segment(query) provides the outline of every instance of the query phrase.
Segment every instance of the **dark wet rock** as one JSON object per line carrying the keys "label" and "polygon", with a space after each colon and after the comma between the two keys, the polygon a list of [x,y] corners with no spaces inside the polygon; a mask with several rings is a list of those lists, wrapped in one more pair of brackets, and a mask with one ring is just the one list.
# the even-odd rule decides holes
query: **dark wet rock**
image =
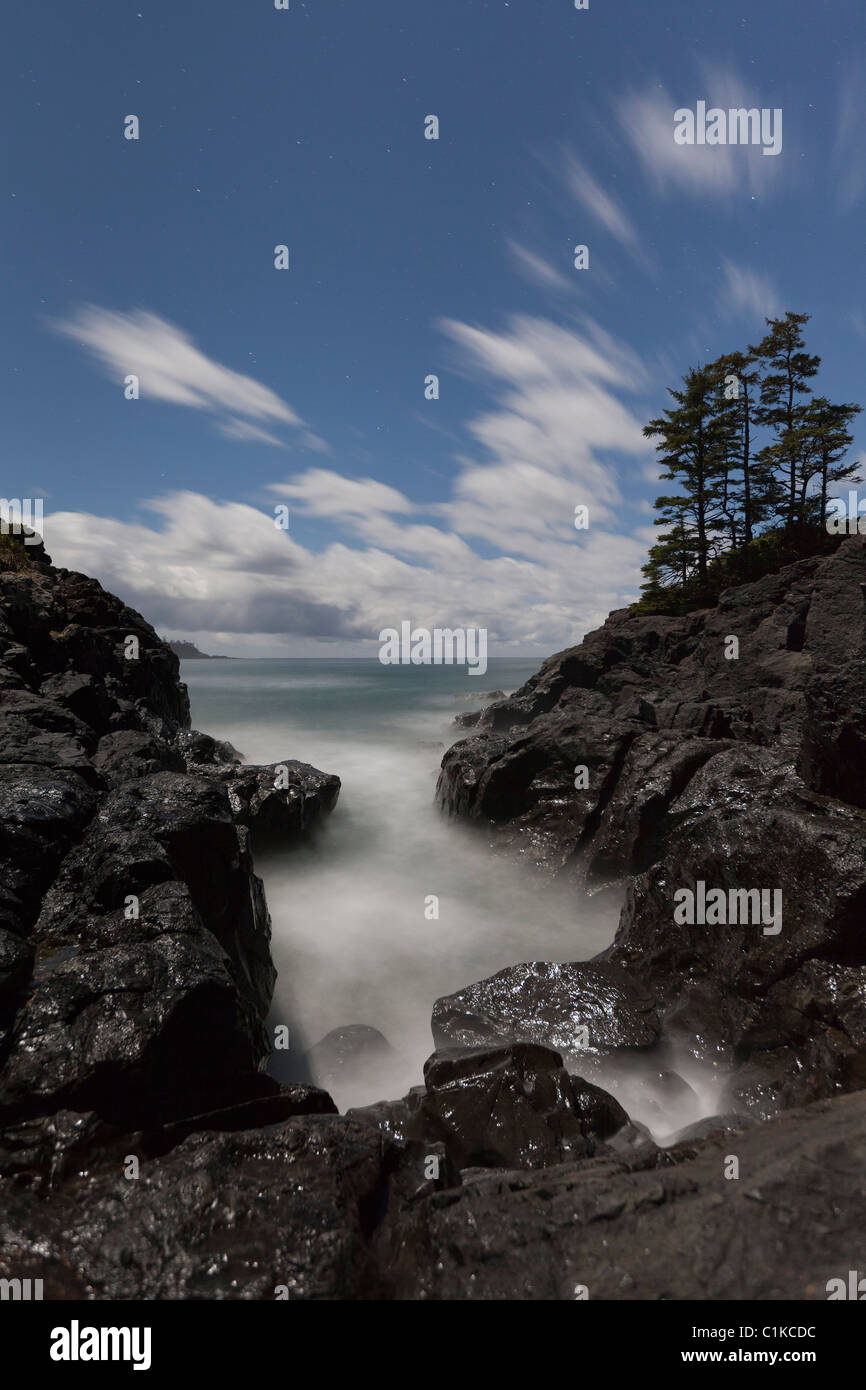
{"label": "dark wet rock", "polygon": [[0,1122],[61,1109],[94,1110],[107,1120],[121,1125],[181,1116],[217,1105],[222,1094],[241,1084],[245,1074],[257,1071],[268,1053],[260,1009],[232,969],[233,963],[213,933],[206,928],[185,884],[167,881],[142,892],[140,920],[125,921],[122,914],[90,920],[84,945],[69,945],[37,959],[27,998],[17,1013],[12,1031],[10,1052],[0,1076]]}
{"label": "dark wet rock", "polygon": [[[51,567],[41,547],[24,556],[0,544],[0,871],[5,886],[0,905],[0,1126],[47,1123],[62,1112],[92,1113],[100,1130],[197,1122],[196,1117],[264,1101],[264,1085],[274,1121],[292,1112],[262,1070],[269,1052],[264,1024],[273,988],[269,916],[249,848],[251,829],[269,813],[257,789],[263,769],[238,769],[238,755],[227,745],[190,730],[187,692],[178,678],[178,661],[143,618],[85,576]],[[333,779],[301,764],[292,764],[292,812],[283,812],[283,841],[333,804]],[[310,1088],[306,1104],[333,1110],[331,1098]],[[262,1106],[246,1110],[246,1124],[264,1123]]]}
{"label": "dark wet rock", "polygon": [[[20,1149],[17,1179],[5,1183],[0,1277],[42,1277],[47,1298],[378,1299],[572,1301],[585,1289],[590,1299],[826,1300],[826,1282],[852,1268],[851,1238],[866,1223],[866,1094],[817,1103],[740,1132],[720,1130],[663,1152],[650,1143],[618,1150],[606,1143],[593,1156],[537,1168],[472,1168],[455,1175],[442,1150],[396,1140],[357,1116],[299,1115],[269,1129],[195,1133],[164,1153],[150,1158],[136,1136],[118,1136],[94,1158],[68,1144],[69,1135],[94,1123],[87,1117],[58,1117],[64,1156],[47,1193],[45,1177],[28,1172]],[[725,1178],[727,1155],[739,1158],[741,1180]],[[139,1178],[124,1177],[130,1156],[139,1158]]]}
{"label": "dark wet rock", "polygon": [[[796,1104],[832,1092],[837,1083],[863,1074],[859,1056],[866,1062],[866,977],[862,927],[866,895],[866,822],[861,811],[810,793],[780,750],[727,748],[708,762],[671,809],[675,821],[664,858],[630,884],[615,943],[606,958],[628,971],[635,971],[660,1001],[669,1032],[702,1037],[708,1046],[728,1049],[738,1063],[789,1044],[803,1048],[829,1031],[841,1034],[830,1070],[797,1067]],[[760,888],[781,893],[781,931],[762,919],[742,921],[701,925],[675,922],[675,893],[684,888],[696,893],[698,880],[727,893]]]}
{"label": "dark wet rock", "polygon": [[203,1132],[229,1132],[281,1124],[294,1115],[336,1114],[336,1107],[327,1093],[315,1087],[279,1085],[262,1073],[251,1074],[230,1100],[215,1109],[136,1131],[127,1131],[102,1119],[96,1112],[64,1110],[10,1124],[0,1131],[0,1176],[23,1178],[37,1182],[46,1174],[55,1182],[58,1176],[74,1172],[83,1167],[116,1162],[132,1151],[149,1159],[168,1153],[191,1134]]}
{"label": "dark wet rock", "polygon": [[209,735],[190,729],[184,729],[178,734],[176,745],[190,771],[198,771],[202,767],[219,767],[240,765],[243,761],[242,757],[229,741],[217,740]]}
{"label": "dark wet rock", "polygon": [[642,1150],[646,1151],[647,1147],[655,1151],[657,1147],[650,1131],[645,1124],[635,1120],[628,1123],[615,1132],[607,1141],[607,1147],[615,1152],[628,1153],[637,1150]]}
{"label": "dark wet rock", "polygon": [[[0,1241],[0,1278],[20,1267],[23,1256],[36,1257],[45,1281],[44,1298],[95,1297],[102,1299],[329,1299],[378,1296],[381,1285],[371,1258],[371,1235],[381,1218],[402,1155],[371,1126],[329,1115],[299,1116],[276,1128],[195,1134],[156,1159],[130,1145],[125,1154],[139,1158],[140,1177],[126,1178],[123,1157],[70,1174],[54,1185],[48,1202],[38,1185],[17,1184],[9,1194]],[[424,1181],[420,1160],[411,1179],[412,1188]]]}
{"label": "dark wet rock", "polygon": [[571,1080],[572,1104],[578,1119],[582,1132],[593,1139],[610,1140],[624,1128],[629,1126],[629,1116],[617,1100],[600,1087],[572,1073]]}
{"label": "dark wet rock", "polygon": [[315,830],[336,805],[341,785],[339,777],[321,772],[309,765],[293,759],[264,766],[249,765],[220,771],[219,775],[227,782],[234,817],[239,824],[249,827],[257,845],[264,849],[272,849],[293,842]]}
{"label": "dark wet rock", "polygon": [[160,740],[149,733],[133,730],[119,730],[105,735],[100,740],[93,757],[93,764],[106,786],[117,786],[130,779],[145,776],[161,771],[184,772],[186,764],[183,757],[175,742]]}
{"label": "dark wet rock", "polygon": [[[688,1149],[659,1151],[652,1145],[617,1154],[603,1149],[593,1159],[516,1173],[493,1171],[476,1173],[458,1189],[431,1195],[388,1232],[391,1286],[403,1299],[614,1300],[648,1299],[705,1300],[826,1300],[826,1282],[852,1268],[851,1235],[866,1222],[866,1189],[861,1178],[866,1155],[866,1095],[861,1093],[814,1105],[737,1134],[724,1133]],[[726,1154],[739,1157],[741,1179],[725,1178]]]}
{"label": "dark wet rock", "polygon": [[546,1047],[520,1043],[503,1048],[445,1048],[433,1054],[424,1065],[424,1088],[415,1088],[400,1102],[386,1102],[348,1112],[352,1117],[367,1120],[398,1140],[440,1141],[456,1169],[484,1167],[531,1168],[591,1154],[596,1144],[628,1123],[628,1116],[611,1096],[592,1084],[566,1073],[559,1054]]}
{"label": "dark wet rock", "polygon": [[660,1037],[660,1022],[654,995],[643,989],[633,976],[605,962],[579,963],[530,962],[510,967],[451,996],[436,1000],[431,1025],[436,1046],[460,1045],[467,1047],[522,1041],[555,1048],[578,1066],[582,1057],[616,1048],[643,1049],[653,1046]]}
{"label": "dark wet rock", "polygon": [[[551,657],[522,689],[478,714],[475,734],[447,750],[437,792],[445,811],[482,824],[493,847],[593,891],[623,885],[625,899],[615,944],[591,965],[612,966],[654,1003],[663,1038],[683,1041],[695,1057],[725,1057],[743,1072],[734,1092],[762,1113],[866,1084],[866,956],[862,927],[866,905],[866,729],[862,706],[866,627],[866,539],[857,535],[829,556],[809,558],[723,594],[717,607],[679,617],[616,612],[577,647]],[[477,1042],[515,1035],[568,1048],[569,1011],[582,1008],[581,981],[575,980],[553,1007],[546,986],[539,990],[539,1023],[511,1033],[508,992],[488,1006],[489,982],[474,985],[436,1006],[434,1037]],[[782,930],[776,934],[749,920],[704,925],[674,922],[675,894],[701,882],[709,889],[782,891]],[[725,658],[730,636],[738,638],[738,659]]]}
{"label": "dark wet rock", "polygon": [[572,1084],[557,1053],[525,1043],[501,1049],[445,1049],[433,1054],[424,1065],[426,1094],[419,1108],[417,1123],[428,1136],[442,1140],[458,1167],[533,1167],[588,1153],[589,1147],[573,1105]]}

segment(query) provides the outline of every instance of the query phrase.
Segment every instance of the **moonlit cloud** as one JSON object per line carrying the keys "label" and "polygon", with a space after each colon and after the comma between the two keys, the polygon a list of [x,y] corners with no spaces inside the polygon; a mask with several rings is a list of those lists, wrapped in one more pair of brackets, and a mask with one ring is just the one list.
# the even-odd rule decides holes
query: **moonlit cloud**
{"label": "moonlit cloud", "polygon": [[154,314],[140,309],[127,314],[87,305],[67,319],[53,323],[54,330],[86,347],[120,384],[129,373],[138,376],[141,396],[234,418],[220,419],[218,428],[229,437],[272,444],[281,443],[271,433],[248,423],[254,420],[298,429],[304,423],[295,411],[270,388],[207,357],[185,331]]}
{"label": "moonlit cloud", "polygon": [[[291,509],[288,533],[275,526],[274,514],[244,502],[217,502],[193,491],[171,493],[148,502],[154,523],[58,511],[45,518],[46,544],[56,563],[91,572],[168,634],[208,637],[214,650],[274,654],[311,654],[327,643],[345,654],[376,651],[379,630],[408,618],[421,626],[484,626],[490,634],[491,652],[548,651],[570,644],[636,593],[651,529],[633,496],[652,450],[641,435],[639,419],[622,399],[646,387],[646,372],[638,358],[588,319],[577,332],[541,319],[515,318],[500,333],[450,320],[443,327],[468,372],[480,378],[492,404],[467,422],[466,433],[478,454],[463,452],[447,495],[423,504],[373,477],[352,478],[328,468],[311,468],[268,485],[269,496]],[[305,540],[307,524],[325,520],[333,540],[322,549]],[[589,506],[590,529],[574,531],[574,508]]]}
{"label": "moonlit cloud", "polygon": [[633,254],[639,250],[638,236],[635,228],[616,198],[602,187],[583,164],[570,152],[566,152],[563,161],[562,175],[567,190],[610,234]]}
{"label": "moonlit cloud", "polygon": [[839,84],[837,122],[833,153],[834,182],[837,209],[848,212],[861,200],[866,189],[866,147],[863,134],[863,95],[866,78],[866,65],[861,61],[849,65]]}
{"label": "moonlit cloud", "polygon": [[743,314],[763,321],[767,317],[780,317],[782,313],[781,302],[768,277],[756,271],[741,267],[726,259],[723,263],[724,282],[719,291],[718,300],[719,311],[726,317],[733,318]]}
{"label": "moonlit cloud", "polygon": [[574,284],[570,281],[557,269],[541,256],[531,251],[516,241],[509,240],[507,244],[509,252],[514,263],[527,280],[544,288],[565,292],[574,288]]}
{"label": "moonlit cloud", "polygon": [[783,152],[778,157],[766,158],[758,145],[678,145],[674,140],[674,112],[681,108],[695,109],[698,99],[722,110],[759,108],[775,104],[761,98],[759,90],[747,89],[739,77],[727,69],[704,67],[701,76],[680,85],[675,98],[657,81],[640,91],[630,92],[616,107],[619,122],[654,189],[661,194],[678,191],[700,196],[727,198],[739,193],[766,194],[782,176],[785,143],[791,132],[785,129],[783,107]]}
{"label": "moonlit cloud", "polygon": [[243,420],[231,419],[224,421],[218,422],[217,427],[220,433],[229,438],[244,442],[259,442],[282,448],[286,447],[284,442],[260,427]]}

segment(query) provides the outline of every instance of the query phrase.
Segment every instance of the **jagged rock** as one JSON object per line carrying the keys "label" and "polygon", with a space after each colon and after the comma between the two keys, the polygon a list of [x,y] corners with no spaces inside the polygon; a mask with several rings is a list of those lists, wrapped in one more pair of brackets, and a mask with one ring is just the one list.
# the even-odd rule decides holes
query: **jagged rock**
{"label": "jagged rock", "polygon": [[282,1123],[294,1115],[335,1114],[337,1109],[327,1093],[315,1087],[279,1085],[263,1074],[252,1074],[234,1100],[216,1109],[132,1133],[109,1123],[92,1111],[57,1110],[51,1114],[10,1124],[0,1131],[0,1176],[25,1178],[38,1184],[47,1173],[53,1182],[84,1167],[122,1161],[131,1152],[150,1159],[169,1152],[194,1132],[231,1132]]}
{"label": "jagged rock", "polygon": [[[827,1282],[852,1268],[851,1235],[866,1223],[866,1093],[821,1102],[733,1134],[723,1129],[668,1149],[600,1146],[594,1157],[537,1168],[450,1171],[440,1147],[441,1177],[425,1178],[435,1151],[396,1140],[362,1118],[300,1115],[272,1128],[235,1132],[199,1132],[154,1158],[132,1143],[107,1145],[93,1156],[87,1142],[88,1117],[58,1116],[62,1161],[47,1193],[44,1178],[5,1183],[0,1277],[43,1277],[45,1298],[149,1299],[289,1299],[573,1300],[582,1286],[592,1300],[827,1300]],[[734,1152],[748,1181],[725,1179],[726,1156]],[[124,1177],[124,1161],[129,1154],[140,1156],[140,1180]],[[24,1176],[26,1148],[18,1149],[18,1170]],[[77,1128],[84,1148],[74,1149]]]}
{"label": "jagged rock", "polygon": [[[866,727],[862,704],[866,627],[866,539],[854,535],[829,556],[809,558],[723,594],[717,607],[679,617],[616,612],[576,648],[554,655],[516,695],[481,712],[475,735],[454,745],[443,758],[437,795],[446,812],[484,822],[493,846],[592,889],[625,883],[625,900],[615,944],[591,965],[615,967],[656,1004],[664,1037],[681,1038],[696,1055],[724,1056],[743,1072],[732,1092],[764,1113],[774,1104],[796,1104],[858,1084],[866,1077],[866,958],[862,930],[866,898]],[[701,882],[709,889],[783,891],[783,927],[777,935],[747,921],[707,925],[674,922],[675,893]],[[454,1017],[436,1037],[480,1041],[502,1036],[512,1008],[506,995],[487,1012],[473,997],[490,983],[459,992]],[[527,1033],[534,1040],[568,1048],[568,1008],[583,1006],[580,980]],[[844,975],[844,1000],[828,988],[807,995],[817,963]],[[739,642],[738,659],[726,659],[730,636]]]}
{"label": "jagged rock", "polygon": [[[143,619],[87,577],[51,567],[42,547],[3,546],[0,555],[0,868],[5,886],[0,909],[0,1125],[47,1122],[60,1111],[92,1112],[101,1127],[175,1126],[262,1098],[263,1067],[269,1051],[264,1025],[273,987],[269,917],[249,849],[250,828],[269,815],[258,785],[266,769],[237,769],[238,756],[230,746],[190,730],[187,691],[178,678],[178,660]],[[283,842],[333,805],[337,780],[294,763],[291,813],[281,810]],[[307,1103],[333,1110],[331,1098],[310,1088]],[[269,1104],[275,1119],[287,1114],[285,1098]],[[262,1122],[262,1108],[246,1110],[248,1124]]]}
{"label": "jagged rock", "polygon": [[216,740],[209,735],[190,729],[184,729],[177,735],[176,744],[185,761],[188,770],[199,772],[202,767],[215,766],[236,766],[241,764],[243,759],[236,749],[227,741]]}
{"label": "jagged rock", "polygon": [[616,1048],[651,1048],[660,1038],[660,1023],[655,996],[641,987],[634,977],[606,962],[580,963],[529,962],[507,968],[488,978],[435,1002],[431,1024],[435,1043],[440,1047],[458,1045],[466,1047],[523,1041],[555,1048],[577,1065],[588,1054],[596,1054]]}
{"label": "jagged rock", "polygon": [[97,805],[97,795],[84,779],[74,772],[33,765],[12,763],[0,765],[0,871],[3,877],[2,922],[25,937],[29,933],[38,914],[41,898],[51,882],[66,851],[82,833]]}
{"label": "jagged rock", "polygon": [[560,1055],[549,1048],[522,1043],[500,1048],[445,1048],[433,1054],[424,1065],[425,1088],[414,1088],[404,1100],[350,1111],[351,1116],[369,1121],[396,1138],[441,1142],[456,1169],[480,1167],[530,1168],[591,1154],[596,1142],[606,1138],[628,1123],[628,1117],[614,1099],[597,1087],[565,1072]]}
{"label": "jagged rock", "polygon": [[161,740],[146,732],[131,730],[120,730],[105,735],[100,739],[92,762],[106,786],[117,786],[130,779],[149,775],[162,771],[183,772],[186,766],[184,758],[176,743]]}
{"label": "jagged rock", "polygon": [[[35,1264],[44,1280],[44,1299],[88,1296],[103,1299],[335,1299],[378,1296],[381,1284],[371,1258],[370,1241],[392,1188],[405,1181],[396,1170],[405,1157],[373,1127],[333,1115],[298,1116],[277,1127],[225,1133],[198,1132],[156,1159],[140,1153],[140,1180],[126,1179],[121,1156],[56,1181],[47,1202],[38,1186],[15,1185],[9,1196],[0,1243],[0,1277],[18,1273],[26,1257]],[[423,1180],[423,1167],[417,1154],[409,1184],[414,1190]]]}
{"label": "jagged rock", "polygon": [[92,918],[82,945],[67,945],[37,960],[27,996],[14,1021],[9,1054],[0,1076],[0,1123],[62,1109],[93,1110],[110,1123],[129,1127],[213,1108],[263,1062],[268,1050],[260,1013],[233,973],[232,962],[211,931],[206,928],[185,884],[167,881],[142,892],[140,920],[127,922],[120,911],[111,918]]}
{"label": "jagged rock", "polygon": [[[827,1300],[827,1281],[854,1267],[850,1234],[866,1222],[866,1186],[861,1179],[866,1156],[866,1095],[860,1093],[816,1104],[736,1134],[723,1133],[688,1146],[661,1152],[651,1145],[618,1153],[603,1148],[593,1159],[525,1172],[480,1171],[458,1189],[430,1195],[379,1234],[379,1248],[387,1251],[390,1295],[408,1300],[574,1300],[582,1287],[591,1300]],[[748,1180],[727,1181],[725,1156],[734,1151]]]}
{"label": "jagged rock", "polygon": [[227,783],[234,816],[237,822],[250,828],[257,846],[266,849],[294,841],[316,828],[337,803],[341,783],[338,776],[323,773],[307,764],[293,759],[270,765],[220,769],[218,773]]}
{"label": "jagged rock", "polygon": [[[846,1074],[862,1075],[866,1063],[866,977],[862,927],[866,895],[866,821],[861,812],[810,793],[781,750],[737,748],[723,750],[704,765],[672,807],[665,857],[630,885],[615,943],[606,958],[627,971],[635,971],[657,997],[669,1032],[702,1039],[704,1047],[728,1049],[739,1064],[758,1053],[816,1038],[829,1029],[840,1033],[832,1068],[797,1069],[796,1104],[831,1092]],[[727,892],[761,888],[781,892],[781,930],[753,921],[701,925],[675,922],[675,893],[684,888],[695,892],[698,879]],[[844,1005],[833,988],[816,988],[818,977],[832,966],[847,967]],[[812,963],[805,988],[796,979]]]}

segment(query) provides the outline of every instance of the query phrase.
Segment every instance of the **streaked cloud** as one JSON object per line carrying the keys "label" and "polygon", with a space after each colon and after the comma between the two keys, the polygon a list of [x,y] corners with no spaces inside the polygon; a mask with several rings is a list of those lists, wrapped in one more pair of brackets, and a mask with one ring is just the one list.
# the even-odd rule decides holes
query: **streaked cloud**
{"label": "streaked cloud", "polygon": [[774,104],[762,98],[758,90],[748,89],[736,74],[727,69],[704,66],[700,75],[681,84],[674,98],[660,82],[652,82],[641,91],[632,91],[615,104],[619,122],[652,185],[659,194],[678,191],[700,196],[724,198],[739,193],[766,194],[782,176],[785,144],[791,132],[785,129],[783,108],[783,151],[777,158],[765,158],[759,145],[677,145],[674,140],[674,112],[681,108],[695,108],[698,99],[723,110],[760,108]]}
{"label": "streaked cloud", "polygon": [[767,275],[735,264],[726,258],[723,263],[724,282],[718,293],[718,305],[720,313],[725,317],[751,316],[762,320],[768,317],[781,317],[783,312],[781,301]]}
{"label": "streaked cloud", "polygon": [[562,176],[568,192],[620,243],[634,255],[640,250],[637,231],[617,199],[610,192],[606,191],[572,152],[567,151],[563,157]]}
{"label": "streaked cloud", "polygon": [[848,212],[861,200],[866,189],[866,148],[863,113],[866,64],[852,61],[839,81],[837,119],[833,155],[834,184],[837,209]]}
{"label": "streaked cloud", "polygon": [[523,245],[509,238],[507,245],[512,260],[526,279],[544,288],[553,289],[564,292],[574,288],[574,283],[542,256],[530,251]]}
{"label": "streaked cloud", "polygon": [[[630,497],[652,450],[640,433],[640,421],[620,398],[644,389],[647,374],[636,356],[588,319],[573,331],[544,319],[514,318],[499,333],[452,320],[442,325],[468,372],[477,376],[492,396],[491,406],[466,422],[467,445],[446,496],[420,504],[398,489],[371,477],[351,478],[329,468],[311,468],[268,485],[270,497],[291,507],[288,533],[275,527],[273,514],[245,501],[215,501],[191,490],[151,499],[152,523],[58,511],[45,518],[46,545],[57,563],[91,572],[165,632],[211,634],[213,650],[308,653],[337,642],[341,651],[374,651],[380,629],[408,618],[424,626],[485,626],[496,651],[549,650],[569,644],[636,593],[652,527]],[[306,521],[327,521],[331,541],[323,549],[305,538]],[[590,530],[574,531],[574,507],[582,503],[590,508]]]}
{"label": "streaked cloud", "polygon": [[83,307],[70,317],[52,324],[54,330],[88,349],[119,384],[130,374],[138,376],[141,396],[204,411],[221,417],[218,426],[227,437],[270,444],[281,443],[269,431],[248,422],[265,422],[297,429],[305,426],[299,415],[269,387],[206,356],[184,330],[153,313],[139,309],[126,314],[90,305]]}

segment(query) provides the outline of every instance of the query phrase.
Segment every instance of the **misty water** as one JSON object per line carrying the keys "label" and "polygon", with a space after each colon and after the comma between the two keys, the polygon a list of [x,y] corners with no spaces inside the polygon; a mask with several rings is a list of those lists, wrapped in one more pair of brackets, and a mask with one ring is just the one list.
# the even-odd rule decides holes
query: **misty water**
{"label": "misty water", "polygon": [[[273,930],[272,953],[278,973],[271,1020],[290,1027],[291,1048],[278,1073],[284,1078],[310,1076],[301,1063],[304,1052],[332,1029],[360,1023],[380,1030],[398,1056],[347,1085],[328,1087],[340,1109],[398,1097],[421,1082],[423,1063],[433,1049],[430,1020],[434,1000],[522,960],[587,960],[613,940],[619,910],[576,899],[574,887],[540,878],[528,865],[492,855],[485,835],[441,815],[433,796],[443,750],[466,733],[453,725],[454,714],[483,705],[478,690],[515,690],[539,667],[536,659],[491,661],[480,679],[457,667],[385,667],[376,660],[250,660],[182,662],[182,677],[189,686],[193,726],[232,743],[250,763],[298,759],[342,778],[338,806],[311,844],[255,863],[265,883]],[[720,1108],[718,1081],[686,1057],[678,1068],[691,1084],[691,1091],[656,1083],[652,1068],[601,1076],[633,1117],[646,1123],[657,1138]],[[439,897],[438,920],[427,919],[425,899]]]}

